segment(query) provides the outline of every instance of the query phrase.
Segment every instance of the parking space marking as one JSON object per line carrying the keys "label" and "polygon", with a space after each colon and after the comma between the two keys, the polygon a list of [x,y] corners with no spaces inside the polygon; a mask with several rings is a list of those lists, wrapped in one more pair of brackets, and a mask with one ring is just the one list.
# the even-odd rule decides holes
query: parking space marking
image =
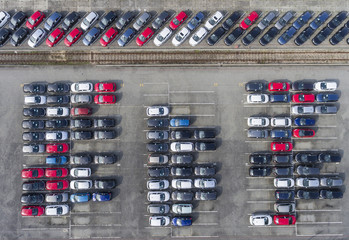
{"label": "parking space marking", "polygon": [[277,189],[264,189],[258,188],[260,189],[246,189],[246,191],[274,191]]}
{"label": "parking space marking", "polygon": [[338,138],[336,137],[312,137],[311,139],[303,138],[291,138],[294,140],[335,140]]}
{"label": "parking space marking", "polygon": [[343,236],[343,234],[323,234],[309,235],[297,234],[296,232],[296,236],[301,237],[332,237],[332,236],[334,237],[339,236]]}
{"label": "parking space marking", "polygon": [[70,226],[75,227],[86,227],[84,226],[89,227],[119,227],[122,225],[120,224],[106,224],[102,225],[104,224],[98,225],[82,224],[73,224]]}
{"label": "parking space marking", "polygon": [[248,226],[248,228],[295,228],[295,225],[276,225],[278,226],[272,225],[266,225],[262,226]]}
{"label": "parking space marking", "polygon": [[246,179],[258,179],[256,180],[261,179],[273,179],[276,177],[268,176],[260,177],[256,177],[246,176]]}
{"label": "parking space marking", "polygon": [[[143,228],[147,229],[159,229],[159,227],[158,227],[157,227],[148,226]],[[167,229],[165,228],[170,229],[171,229],[171,227],[161,227],[161,229]]]}
{"label": "parking space marking", "polygon": [[273,200],[265,200],[263,201],[247,201],[247,203],[251,204],[262,203],[260,204],[265,203],[275,203],[275,200],[271,201]]}
{"label": "parking space marking", "polygon": [[262,140],[245,140],[245,143],[258,143],[256,142],[265,143],[270,143],[274,141]]}
{"label": "parking space marking", "polygon": [[[335,128],[338,126],[334,125],[326,125],[324,126],[320,125],[315,127],[322,128]],[[298,126],[292,126],[295,127],[300,127]]]}
{"label": "parking space marking", "polygon": [[169,91],[169,93],[215,93],[215,91]]}
{"label": "parking space marking", "polygon": [[286,106],[282,105],[253,105],[246,102],[244,102],[243,105],[245,107],[254,108],[258,108],[263,107],[268,108],[272,107],[277,108],[286,108]]}
{"label": "parking space marking", "polygon": [[102,239],[111,238],[109,239],[118,238],[122,238],[117,236],[109,237],[93,237],[93,236],[90,238],[95,239]]}
{"label": "parking space marking", "polygon": [[219,211],[193,211],[193,213],[216,213]]}
{"label": "parking space marking", "polygon": [[116,212],[105,211],[101,212],[71,212],[71,215],[87,214],[97,214],[95,213],[102,214],[121,214],[121,212]]}
{"label": "parking space marking", "polygon": [[219,223],[193,223],[192,226],[208,226],[215,225],[219,225]]}
{"label": "parking space marking", "polygon": [[187,236],[189,235],[181,236],[172,236],[171,234],[171,238],[217,238],[220,236]]}
{"label": "parking space marking", "polygon": [[143,94],[144,97],[151,97],[162,96],[166,96],[166,97],[170,94]]}
{"label": "parking space marking", "polygon": [[154,84],[152,85],[165,84],[170,84],[167,82],[147,82],[142,84],[146,85],[149,84],[147,85],[151,85]]}
{"label": "parking space marking", "polygon": [[193,115],[188,114],[185,114],[181,115],[169,115],[169,117],[180,117],[184,116],[189,117],[215,117],[215,115],[213,114],[191,114]]}
{"label": "parking space marking", "polygon": [[69,228],[68,227],[64,227],[58,228],[60,227],[51,228],[48,227],[44,228],[21,228],[22,231],[40,231],[55,230],[69,230]]}
{"label": "parking space marking", "polygon": [[322,211],[324,212],[329,211],[327,212],[338,211],[342,211],[342,209],[322,209],[324,210],[320,209],[312,209],[300,210],[296,209],[297,212],[322,212]]}
{"label": "parking space marking", "polygon": [[216,104],[212,102],[204,103],[198,103],[190,102],[192,103],[187,102],[181,103],[171,103],[170,101],[169,105],[214,105]]}

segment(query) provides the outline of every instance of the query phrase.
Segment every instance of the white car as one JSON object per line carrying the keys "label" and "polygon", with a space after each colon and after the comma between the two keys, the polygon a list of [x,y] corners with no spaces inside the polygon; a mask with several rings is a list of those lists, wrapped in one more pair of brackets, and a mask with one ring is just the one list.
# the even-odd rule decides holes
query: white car
{"label": "white car", "polygon": [[154,44],[157,46],[161,46],[163,44],[169,39],[172,34],[172,30],[170,28],[166,27],[158,34],[157,34],[154,40]]}
{"label": "white car", "polygon": [[318,187],[320,186],[320,182],[318,178],[297,178],[296,181],[296,185],[299,187],[306,187],[304,188],[311,187]]}
{"label": "white car", "polygon": [[68,140],[69,138],[69,133],[66,131],[52,131],[50,132],[46,132],[45,135],[45,139],[48,141],[61,141]]}
{"label": "white car", "polygon": [[45,207],[45,214],[49,216],[57,216],[66,215],[69,211],[69,206],[67,205],[49,205]]}
{"label": "white car", "polygon": [[81,24],[81,28],[85,31],[89,29],[98,19],[99,17],[98,13],[94,12],[92,12],[88,14],[84,19]]}
{"label": "white car", "polygon": [[71,91],[74,92],[92,92],[93,90],[93,84],[89,82],[81,82],[79,83],[73,83],[71,86]]}
{"label": "white car", "polygon": [[68,193],[49,193],[45,195],[45,202],[49,202],[53,203],[58,202],[67,202],[69,198],[69,197]]}
{"label": "white car", "polygon": [[148,191],[147,197],[148,201],[153,202],[162,202],[169,201],[170,197],[170,193],[166,191],[150,191],[149,193]]}
{"label": "white car", "polygon": [[47,102],[47,97],[42,95],[38,95],[34,96],[26,96],[24,99],[24,104],[29,105],[39,105],[46,104]]}
{"label": "white car", "polygon": [[247,102],[250,103],[267,103],[269,100],[269,96],[266,94],[248,94],[247,97]]}
{"label": "white car", "polygon": [[179,189],[191,189],[193,186],[193,181],[190,179],[173,179],[171,184],[172,186],[172,188]]}
{"label": "white car", "polygon": [[313,114],[314,112],[314,106],[308,105],[295,105],[297,106],[292,106],[291,111],[292,114]]}
{"label": "white car", "polygon": [[269,126],[269,122],[270,122],[268,118],[266,117],[249,117],[247,121],[248,126],[253,127],[265,127]]}
{"label": "white car", "polygon": [[168,163],[168,159],[169,159],[167,155],[157,154],[151,154],[153,155],[149,155],[148,160],[148,164],[164,164]]}
{"label": "white car", "polygon": [[151,106],[153,107],[148,107],[146,113],[147,111],[147,116],[167,116],[169,113],[169,108],[165,106]]}
{"label": "white car", "polygon": [[4,26],[10,18],[10,14],[5,11],[1,11],[0,14],[0,28]]}
{"label": "white car", "polygon": [[39,28],[34,31],[34,32],[30,37],[28,41],[28,45],[33,48],[37,47],[45,37],[46,35],[46,31],[44,29],[40,28]]}
{"label": "white car", "polygon": [[70,183],[70,188],[73,189],[79,190],[82,189],[88,189],[92,188],[93,185],[91,180],[72,180]]}
{"label": "white car", "polygon": [[147,189],[152,190],[160,190],[167,189],[169,186],[169,181],[164,179],[161,179],[157,180],[148,180],[147,183]]}
{"label": "white car", "polygon": [[216,186],[216,179],[212,178],[208,178],[210,179],[195,179],[194,182],[194,186],[197,188],[208,189],[217,187]]}
{"label": "white car", "polygon": [[275,178],[274,181],[274,186],[278,188],[289,188],[294,187],[294,180],[291,178]]}
{"label": "white car", "polygon": [[314,90],[317,91],[335,91],[337,88],[337,83],[334,81],[322,81],[314,83]]}
{"label": "white car", "polygon": [[48,107],[47,110],[47,116],[50,117],[62,117],[69,116],[70,112],[69,113],[69,108],[65,107]]}
{"label": "white car", "polygon": [[296,208],[295,207],[295,203],[276,203],[275,202],[274,207],[275,212],[282,213],[289,213],[294,212]]}
{"label": "white car", "polygon": [[260,226],[271,225],[272,221],[272,217],[270,215],[266,214],[252,214],[254,215],[250,216],[250,223],[251,225]]}
{"label": "white car", "polygon": [[189,36],[190,32],[186,27],[183,27],[175,36],[172,40],[172,44],[175,46],[179,46],[180,45],[185,41],[188,36]]}
{"label": "white car", "polygon": [[193,205],[191,204],[173,204],[172,207],[172,212],[174,212],[176,214],[190,214],[192,213]]}
{"label": "white car", "polygon": [[171,151],[176,152],[189,152],[193,151],[194,145],[193,143],[189,142],[172,142],[170,146],[171,150]]}
{"label": "white car", "polygon": [[223,15],[220,11],[215,12],[208,20],[207,20],[205,24],[205,28],[209,31],[210,31],[222,20],[224,16]]}
{"label": "white car", "polygon": [[170,218],[167,216],[153,216],[149,217],[149,222],[150,226],[157,226],[161,227],[169,225],[170,221]]}
{"label": "white car", "polygon": [[189,40],[189,44],[194,47],[195,46],[199,44],[206,36],[208,33],[208,32],[205,27],[200,27],[200,29],[192,35],[192,36]]}
{"label": "white car", "polygon": [[91,169],[89,168],[72,168],[70,171],[70,175],[73,177],[89,177],[91,174]]}
{"label": "white car", "polygon": [[291,126],[292,120],[291,122],[291,118],[285,117],[276,117],[271,119],[271,126],[276,127],[287,127]]}

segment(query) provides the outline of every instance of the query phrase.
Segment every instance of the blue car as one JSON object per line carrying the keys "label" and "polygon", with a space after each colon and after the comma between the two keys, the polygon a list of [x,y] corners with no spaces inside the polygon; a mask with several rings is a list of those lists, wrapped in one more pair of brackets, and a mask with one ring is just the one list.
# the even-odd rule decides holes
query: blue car
{"label": "blue car", "polygon": [[318,15],[316,19],[315,19],[310,23],[310,27],[315,30],[319,28],[331,15],[331,12],[329,11],[324,11]]}
{"label": "blue car", "polygon": [[173,127],[184,127],[189,126],[190,122],[189,123],[189,119],[185,119],[176,118],[172,119],[171,118],[170,125]]}
{"label": "blue car", "polygon": [[311,126],[315,125],[315,119],[309,118],[303,118],[302,117],[294,119],[294,124],[298,126]]}
{"label": "blue car", "polygon": [[297,30],[295,27],[292,26],[284,32],[279,38],[278,41],[280,45],[284,45],[285,44],[296,34]]}
{"label": "blue car", "polygon": [[112,194],[109,192],[99,192],[97,193],[93,193],[92,196],[93,201],[110,201],[112,198]]}
{"label": "blue car", "polygon": [[65,156],[47,156],[46,159],[46,164],[53,164],[57,165],[66,164],[67,162],[67,157]]}
{"label": "blue car", "polygon": [[127,29],[124,33],[118,40],[118,45],[121,47],[123,47],[135,36],[136,32],[132,27],[131,27]]}
{"label": "blue car", "polygon": [[200,24],[203,20],[205,16],[202,12],[198,12],[195,17],[192,18],[189,22],[187,26],[190,31],[192,31],[196,29]]}
{"label": "blue car", "polygon": [[288,103],[290,102],[291,98],[290,94],[273,94],[275,95],[270,95],[269,97],[269,101],[273,103],[277,102],[281,102]]}
{"label": "blue car", "polygon": [[335,93],[324,93],[320,94],[317,94],[316,97],[316,101],[321,102],[334,102],[338,101],[339,97],[339,95]]}
{"label": "blue car", "polygon": [[293,27],[298,30],[301,28],[310,20],[314,13],[313,11],[307,11],[305,12],[298,18],[297,19],[293,24]]}
{"label": "blue car", "polygon": [[186,226],[191,226],[192,224],[192,218],[190,217],[176,217],[172,219],[172,225],[175,226],[181,226],[179,227]]}
{"label": "blue car", "polygon": [[78,202],[76,203],[89,202],[87,201],[91,200],[91,194],[89,193],[74,193],[76,194],[71,194],[70,199],[71,202]]}
{"label": "blue car", "polygon": [[83,40],[83,44],[87,46],[89,46],[94,43],[97,39],[101,32],[101,30],[102,29],[98,28],[95,27],[91,29],[86,35]]}

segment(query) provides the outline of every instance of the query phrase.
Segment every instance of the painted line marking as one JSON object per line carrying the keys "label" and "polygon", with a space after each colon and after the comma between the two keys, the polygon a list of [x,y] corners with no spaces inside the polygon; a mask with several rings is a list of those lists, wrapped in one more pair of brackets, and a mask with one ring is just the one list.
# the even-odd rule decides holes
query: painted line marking
{"label": "painted line marking", "polygon": [[169,103],[169,105],[215,105],[215,103],[214,103],[208,102],[210,103]]}
{"label": "painted line marking", "polygon": [[218,223],[193,223],[192,226],[212,226],[210,225],[214,226],[212,225],[218,225]]}
{"label": "painted line marking", "polygon": [[306,225],[319,224],[342,224],[342,222],[297,222],[295,223],[300,225],[302,224]]}
{"label": "painted line marking", "polygon": [[320,212],[325,211],[323,212],[329,211],[327,212],[336,211],[343,211],[340,209],[326,209],[328,210],[324,209],[325,210],[317,209],[312,210],[310,209],[303,209],[305,210],[300,209],[296,209],[297,212]]}
{"label": "painted line marking", "polygon": [[169,93],[215,93],[215,91],[169,91]]}
{"label": "painted line marking", "polygon": [[171,238],[219,238],[219,236],[192,236],[185,235],[181,236],[171,236]]}
{"label": "painted line marking", "polygon": [[21,228],[21,230],[26,231],[33,231],[31,230],[40,231],[55,230],[65,230],[63,229],[69,230],[69,227],[55,228],[51,228],[45,227],[47,228]]}
{"label": "painted line marking", "polygon": [[121,224],[113,224],[97,225],[81,224],[82,225],[77,224],[73,224],[70,226],[75,227],[114,227],[121,226]]}
{"label": "painted line marking", "polygon": [[157,85],[155,84],[170,84],[167,82],[149,82],[145,83],[142,84],[148,84],[150,85],[153,84]]}
{"label": "painted line marking", "polygon": [[275,226],[273,225],[269,226],[267,225],[265,226],[247,226],[250,228],[295,228],[295,225],[279,225]]}
{"label": "painted line marking", "polygon": [[323,234],[309,235],[297,234],[296,232],[296,236],[303,237],[324,237],[339,236],[343,236],[343,234]]}
{"label": "painted line marking", "polygon": [[106,211],[104,212],[71,212],[71,215],[88,214],[121,214],[121,212],[112,212]]}
{"label": "painted line marking", "polygon": [[274,191],[277,189],[262,189],[258,188],[260,189],[246,189],[246,191]]}
{"label": "painted line marking", "polygon": [[215,115],[213,114],[191,114],[193,115],[188,114],[184,114],[182,115],[168,115],[171,117],[215,117]]}
{"label": "painted line marking", "polygon": [[264,201],[247,201],[247,203],[252,204],[261,203],[259,204],[268,203],[275,203],[275,199],[274,201],[268,200]]}
{"label": "painted line marking", "polygon": [[219,211],[193,211],[193,213],[216,213]]}
{"label": "painted line marking", "polygon": [[166,96],[167,98],[168,94],[143,94],[144,97],[148,97],[161,96]]}

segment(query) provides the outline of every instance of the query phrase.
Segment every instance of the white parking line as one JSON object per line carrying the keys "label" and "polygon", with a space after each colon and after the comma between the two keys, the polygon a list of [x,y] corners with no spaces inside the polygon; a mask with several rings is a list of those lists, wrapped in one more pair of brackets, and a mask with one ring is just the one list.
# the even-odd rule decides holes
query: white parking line
{"label": "white parking line", "polygon": [[215,91],[169,91],[169,93],[215,93]]}
{"label": "white parking line", "polygon": [[335,140],[338,138],[336,137],[314,137],[310,138],[291,138],[294,140]]}
{"label": "white parking line", "polygon": [[256,189],[246,189],[246,191],[274,191],[277,189],[265,189],[260,188]]}
{"label": "white parking line", "polygon": [[250,228],[293,228],[296,226],[294,225],[266,225],[262,226],[247,226]]}
{"label": "white parking line", "polygon": [[169,117],[215,117],[215,115],[213,114],[191,114],[193,115],[188,114],[184,114],[182,115],[169,115]]}
{"label": "white parking line", "polygon": [[247,203],[252,204],[256,204],[261,203],[259,204],[268,203],[275,203],[275,199],[274,201],[268,200],[264,200],[266,201],[247,201]]}
{"label": "white parking line", "polygon": [[319,224],[342,224],[342,222],[296,222],[297,225],[301,225],[302,224],[306,225]]}
{"label": "white parking line", "polygon": [[314,210],[310,209],[306,209],[302,210],[300,209],[296,209],[297,212],[324,212],[329,211],[327,212],[338,211],[343,211],[340,209],[322,209],[324,210],[320,209],[312,209]]}
{"label": "white parking line", "polygon": [[[117,238],[122,238],[120,237],[115,236],[111,237],[93,237],[93,236],[90,238],[95,239],[106,239],[106,238],[110,239],[108,238],[112,239]],[[84,238],[85,238],[85,237],[84,236]]]}
{"label": "white parking line", "polygon": [[219,236],[187,236],[189,235],[181,236],[172,236],[171,234],[171,238],[219,238]]}
{"label": "white parking line", "polygon": [[82,224],[73,224],[70,226],[75,227],[117,227],[122,225],[120,224],[106,224],[102,225],[104,224],[98,225]]}
{"label": "white parking line", "polygon": [[121,214],[121,212],[116,212],[104,211],[102,212],[71,212],[71,215],[88,214]]}
{"label": "white parking line", "polygon": [[318,234],[314,235],[298,234],[296,232],[296,236],[299,237],[330,237],[343,236],[343,234]]}
{"label": "white parking line", "polygon": [[169,103],[169,105],[214,105],[216,104],[212,102],[204,103],[193,103],[186,102],[182,103]]}
{"label": "white parking line", "polygon": [[193,213],[216,213],[219,211],[193,211]]}
{"label": "white parking line", "polygon": [[37,231],[43,231],[58,230],[65,230],[63,229],[69,230],[69,228],[67,227],[56,228],[58,227],[54,228],[51,228],[47,227],[45,228],[21,228],[21,230],[26,231],[34,231],[32,230]]}
{"label": "white parking line", "polygon": [[162,84],[170,84],[167,82],[149,82],[147,83],[142,83],[146,85],[148,84],[149,85],[155,84],[153,85]]}
{"label": "white parking line", "polygon": [[207,226],[220,225],[218,223],[193,223],[192,226]]}
{"label": "white parking line", "polygon": [[[335,128],[338,126],[334,125],[319,125],[315,127],[322,128]],[[296,126],[294,127],[298,127],[300,126]]]}
{"label": "white parking line", "polygon": [[246,140],[245,143],[270,143],[273,141],[261,140]]}
{"label": "white parking line", "polygon": [[166,96],[166,97],[170,94],[143,94],[144,97],[149,97],[162,96]]}
{"label": "white parking line", "polygon": [[171,227],[160,227],[162,228],[149,226],[147,227],[143,227],[146,229],[163,229],[168,228],[166,229],[171,229]]}
{"label": "white parking line", "polygon": [[273,179],[275,178],[270,176],[260,177],[256,177],[246,176],[246,179]]}

